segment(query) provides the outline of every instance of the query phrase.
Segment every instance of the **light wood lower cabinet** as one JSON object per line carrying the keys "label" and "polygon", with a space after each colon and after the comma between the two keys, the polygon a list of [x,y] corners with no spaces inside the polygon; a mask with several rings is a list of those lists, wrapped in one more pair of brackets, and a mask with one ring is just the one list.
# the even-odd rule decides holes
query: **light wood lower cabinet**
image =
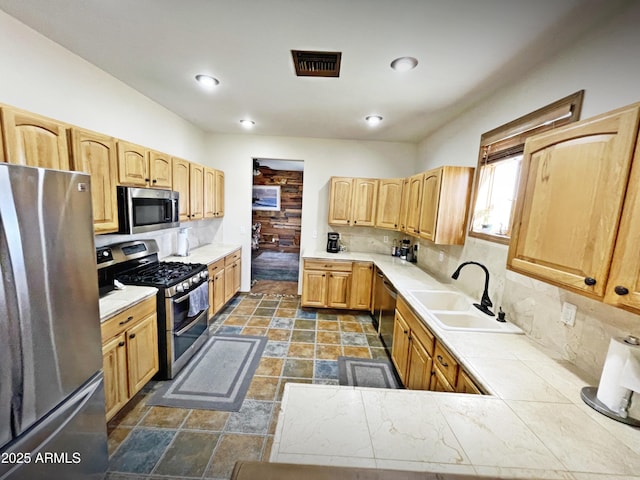
{"label": "light wood lower cabinet", "polygon": [[209,318],[211,318],[220,311],[229,300],[240,290],[241,282],[241,248],[208,265],[209,279]]}
{"label": "light wood lower cabinet", "polygon": [[371,294],[373,282],[373,264],[369,262],[360,262],[313,259],[304,259],[303,280],[301,305],[307,307],[369,310],[371,303]]}
{"label": "light wood lower cabinet", "polygon": [[409,389],[427,390],[443,392],[473,393],[478,394],[482,393],[481,389],[477,386],[456,360],[410,308],[402,297],[398,297],[394,322],[394,330],[391,357],[403,385]]}
{"label": "light wood lower cabinet", "polygon": [[156,306],[156,300],[155,296],[142,301],[102,323],[101,327],[106,410],[106,420],[110,419],[158,372],[158,344]]}

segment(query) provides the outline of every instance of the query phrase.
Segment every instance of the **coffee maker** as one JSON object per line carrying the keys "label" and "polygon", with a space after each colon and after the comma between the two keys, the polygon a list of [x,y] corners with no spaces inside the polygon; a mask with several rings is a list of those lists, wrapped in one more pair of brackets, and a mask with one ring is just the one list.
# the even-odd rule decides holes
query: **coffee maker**
{"label": "coffee maker", "polygon": [[335,232],[329,232],[328,235],[327,248],[327,252],[334,253],[338,253],[340,249],[339,246],[339,242],[340,234]]}

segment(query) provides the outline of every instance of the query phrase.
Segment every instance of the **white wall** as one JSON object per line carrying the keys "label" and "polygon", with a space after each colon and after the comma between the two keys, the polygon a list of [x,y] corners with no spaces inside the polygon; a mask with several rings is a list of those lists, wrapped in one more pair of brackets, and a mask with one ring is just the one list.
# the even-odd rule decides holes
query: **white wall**
{"label": "white wall", "polygon": [[[640,100],[638,81],[640,77],[640,1],[627,2],[627,9],[592,32],[572,47],[559,53],[555,58],[537,67],[518,82],[488,98],[420,143],[417,169],[422,170],[446,164],[476,166],[481,134],[583,88],[585,93],[581,118],[587,118]],[[419,262],[427,269],[449,276],[461,261],[478,260],[487,264],[492,274],[490,293],[496,306],[503,305],[508,317],[521,325],[530,336],[595,377],[599,376],[611,335],[640,334],[640,317],[505,270],[507,250],[504,246],[469,238],[464,247],[440,247],[424,244]],[[456,283],[473,296],[482,292],[483,277],[480,270],[466,269]],[[567,327],[558,321],[563,300],[577,304],[579,311],[575,327]],[[444,261],[439,261],[439,251],[445,252]]]}
{"label": "white wall", "polygon": [[86,61],[36,32],[0,10],[0,102],[65,122],[136,143],[199,163],[204,163],[203,146],[205,135],[203,131]]}
{"label": "white wall", "polygon": [[229,243],[240,243],[243,247],[242,291],[249,290],[250,276],[251,197],[252,185],[252,159],[257,157],[287,160],[304,160],[304,173],[301,244],[301,251],[326,247],[326,233],[330,230],[327,223],[329,190],[328,183],[330,176],[344,176],[386,178],[407,176],[414,172],[417,146],[413,144],[400,143],[264,136],[254,135],[223,135],[213,134],[208,137],[207,148],[207,161],[215,167],[225,171],[225,201],[224,242]]}

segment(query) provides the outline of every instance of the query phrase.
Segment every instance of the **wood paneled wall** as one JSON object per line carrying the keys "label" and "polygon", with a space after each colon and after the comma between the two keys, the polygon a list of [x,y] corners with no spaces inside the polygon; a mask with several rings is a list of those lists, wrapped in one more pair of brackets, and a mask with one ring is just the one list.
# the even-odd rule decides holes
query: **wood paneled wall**
{"label": "wood paneled wall", "polygon": [[279,185],[281,189],[281,211],[267,211],[253,210],[252,223],[260,222],[262,226],[259,250],[273,250],[298,253],[300,249],[301,215],[302,209],[303,171],[273,170],[267,167],[259,167],[261,175],[253,177],[253,185]]}

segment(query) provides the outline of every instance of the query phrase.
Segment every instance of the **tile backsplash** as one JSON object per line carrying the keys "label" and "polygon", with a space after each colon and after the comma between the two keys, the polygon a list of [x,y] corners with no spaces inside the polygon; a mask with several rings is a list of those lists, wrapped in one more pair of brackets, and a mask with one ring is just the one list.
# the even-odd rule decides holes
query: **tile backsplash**
{"label": "tile backsplash", "polygon": [[[595,382],[599,380],[611,337],[631,334],[640,335],[640,316],[516,273],[506,269],[507,246],[468,237],[464,246],[449,246],[435,245],[429,242],[420,242],[418,261],[420,267],[440,278],[449,278],[461,262],[468,261],[477,261],[485,265],[490,272],[489,295],[496,311],[500,305],[506,313],[507,319],[522,328],[529,338],[557,354],[558,358],[568,361],[584,372]],[[463,269],[454,286],[475,298],[480,299],[484,285],[484,272],[479,268],[471,265]],[[577,306],[577,313],[574,326],[567,326],[560,320],[563,301]]]}

